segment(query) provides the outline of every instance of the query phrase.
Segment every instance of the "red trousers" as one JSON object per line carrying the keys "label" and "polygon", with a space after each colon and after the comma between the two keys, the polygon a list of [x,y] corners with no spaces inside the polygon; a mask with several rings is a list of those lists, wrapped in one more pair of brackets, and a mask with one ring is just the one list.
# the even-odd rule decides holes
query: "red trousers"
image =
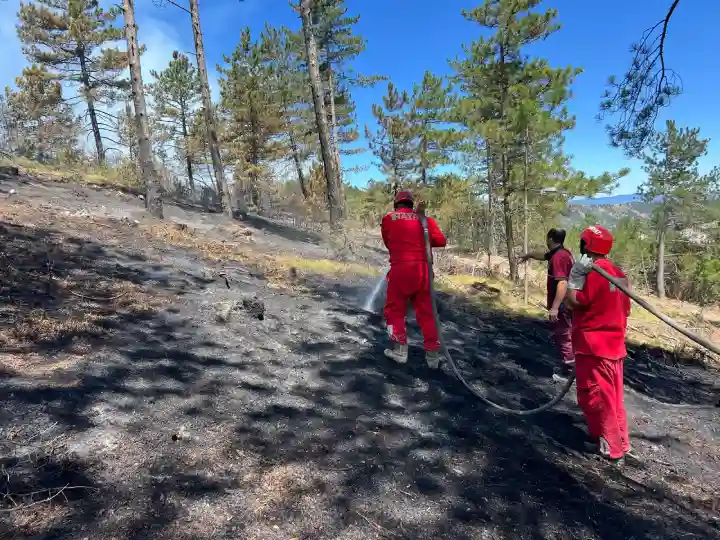
{"label": "red trousers", "polygon": [[408,304],[412,302],[416,317],[424,338],[424,347],[426,351],[438,351],[440,347],[437,328],[435,324],[432,308],[432,301],[429,288],[428,270],[425,262],[410,262],[406,263],[393,264],[386,278],[388,282],[384,314],[391,341],[407,344],[406,319]]}
{"label": "red trousers", "polygon": [[571,337],[572,329],[571,330],[572,320],[571,315],[569,311],[561,307],[558,314],[558,320],[551,324],[553,337],[561,357],[562,362],[567,365],[572,365],[575,361],[573,350]]}
{"label": "red trousers", "polygon": [[578,403],[586,418],[590,438],[596,441],[604,439],[609,449],[609,458],[617,459],[623,456],[630,448],[626,411],[624,405],[623,360],[610,360],[594,356],[577,354],[575,358],[576,362],[576,379]]}

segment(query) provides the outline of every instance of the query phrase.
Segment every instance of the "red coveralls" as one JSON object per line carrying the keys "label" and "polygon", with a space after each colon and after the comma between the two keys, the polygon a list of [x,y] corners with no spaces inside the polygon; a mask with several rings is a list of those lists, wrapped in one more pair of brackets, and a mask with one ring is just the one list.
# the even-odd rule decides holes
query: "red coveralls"
{"label": "red coveralls", "polygon": [[[547,253],[545,257],[548,262],[547,291],[547,310],[551,308],[556,296],[559,281],[567,281],[574,262],[572,254],[565,247],[560,247]],[[552,323],[552,333],[563,363],[572,366],[575,362],[571,338],[571,325],[572,321],[571,312],[561,303],[557,321]]]}
{"label": "red coveralls", "polygon": [[[413,209],[399,208],[385,215],[382,220],[381,230],[384,243],[389,251],[390,261],[390,270],[387,275],[387,290],[384,314],[391,341],[407,344],[406,320],[408,302],[412,302],[416,317],[424,338],[424,349],[429,352],[438,351],[440,347],[438,333],[433,316],[423,228],[418,214]],[[433,218],[427,218],[431,247],[445,247],[446,239]]]}
{"label": "red coveralls", "polygon": [[[630,311],[630,299],[596,272],[591,271],[588,275],[583,290],[577,291],[576,300],[579,305],[575,307],[572,326],[572,339],[576,362],[576,379],[578,403],[586,418],[590,438],[597,443],[603,437],[609,448],[609,459],[620,459],[630,448],[626,411],[624,405],[623,361],[627,354],[625,343],[627,321]],[[627,276],[608,259],[599,259],[595,263],[612,275],[627,282]]]}

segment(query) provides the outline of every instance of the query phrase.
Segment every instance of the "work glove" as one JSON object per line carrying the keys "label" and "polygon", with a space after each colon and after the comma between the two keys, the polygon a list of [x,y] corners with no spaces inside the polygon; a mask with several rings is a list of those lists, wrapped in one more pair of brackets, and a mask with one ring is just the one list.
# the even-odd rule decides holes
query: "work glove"
{"label": "work glove", "polygon": [[571,269],[568,281],[568,288],[574,290],[583,290],[587,276],[592,269],[593,265],[593,261],[588,255],[583,255],[580,259],[575,262]]}

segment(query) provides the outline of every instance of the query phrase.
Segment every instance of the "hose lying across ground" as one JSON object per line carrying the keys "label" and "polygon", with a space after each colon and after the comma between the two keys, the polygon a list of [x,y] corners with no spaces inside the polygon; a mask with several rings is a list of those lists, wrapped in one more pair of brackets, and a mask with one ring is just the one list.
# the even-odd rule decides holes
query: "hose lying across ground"
{"label": "hose lying across ground", "polygon": [[[530,409],[514,409],[500,405],[492,401],[469,384],[460,372],[445,343],[438,312],[434,284],[434,277],[432,257],[432,250],[426,217],[421,214],[421,222],[423,227],[426,250],[430,289],[434,319],[438,331],[441,351],[455,375],[471,394],[486,404],[496,409],[509,414],[524,416],[536,414],[550,409],[562,400],[569,391],[575,379],[575,373],[571,374],[557,395],[548,402],[538,407]],[[699,345],[720,356],[720,347],[706,339],[682,327],[672,319],[657,310],[600,267],[595,264],[592,268],[642,307],[661,320]],[[697,408],[705,408],[701,406]]]}

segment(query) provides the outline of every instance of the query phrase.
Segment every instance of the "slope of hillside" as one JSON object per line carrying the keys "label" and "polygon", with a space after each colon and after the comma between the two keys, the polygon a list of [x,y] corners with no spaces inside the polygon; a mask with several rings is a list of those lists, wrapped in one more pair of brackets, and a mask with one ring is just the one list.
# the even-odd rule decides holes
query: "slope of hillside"
{"label": "slope of hillside", "polygon": [[[528,419],[499,415],[474,401],[448,371],[429,372],[415,346],[409,365],[399,366],[381,356],[386,334],[377,318],[358,310],[384,257],[366,248],[363,261],[339,263],[336,249],[321,237],[258,217],[243,223],[169,206],[165,223],[148,218],[137,197],[77,185],[42,183],[27,178],[0,184],[0,229],[3,257],[0,312],[0,539],[130,539],[365,540],[374,538],[435,539],[540,539],[719,538],[720,424],[716,410],[693,408],[715,400],[717,373],[694,365],[669,365],[659,350],[637,343],[627,374],[631,429],[639,460],[619,471],[582,452],[583,422],[572,397],[552,412]],[[470,380],[502,403],[530,408],[558,390],[550,375],[556,359],[544,321],[504,310],[484,298],[442,295],[445,336]]]}

